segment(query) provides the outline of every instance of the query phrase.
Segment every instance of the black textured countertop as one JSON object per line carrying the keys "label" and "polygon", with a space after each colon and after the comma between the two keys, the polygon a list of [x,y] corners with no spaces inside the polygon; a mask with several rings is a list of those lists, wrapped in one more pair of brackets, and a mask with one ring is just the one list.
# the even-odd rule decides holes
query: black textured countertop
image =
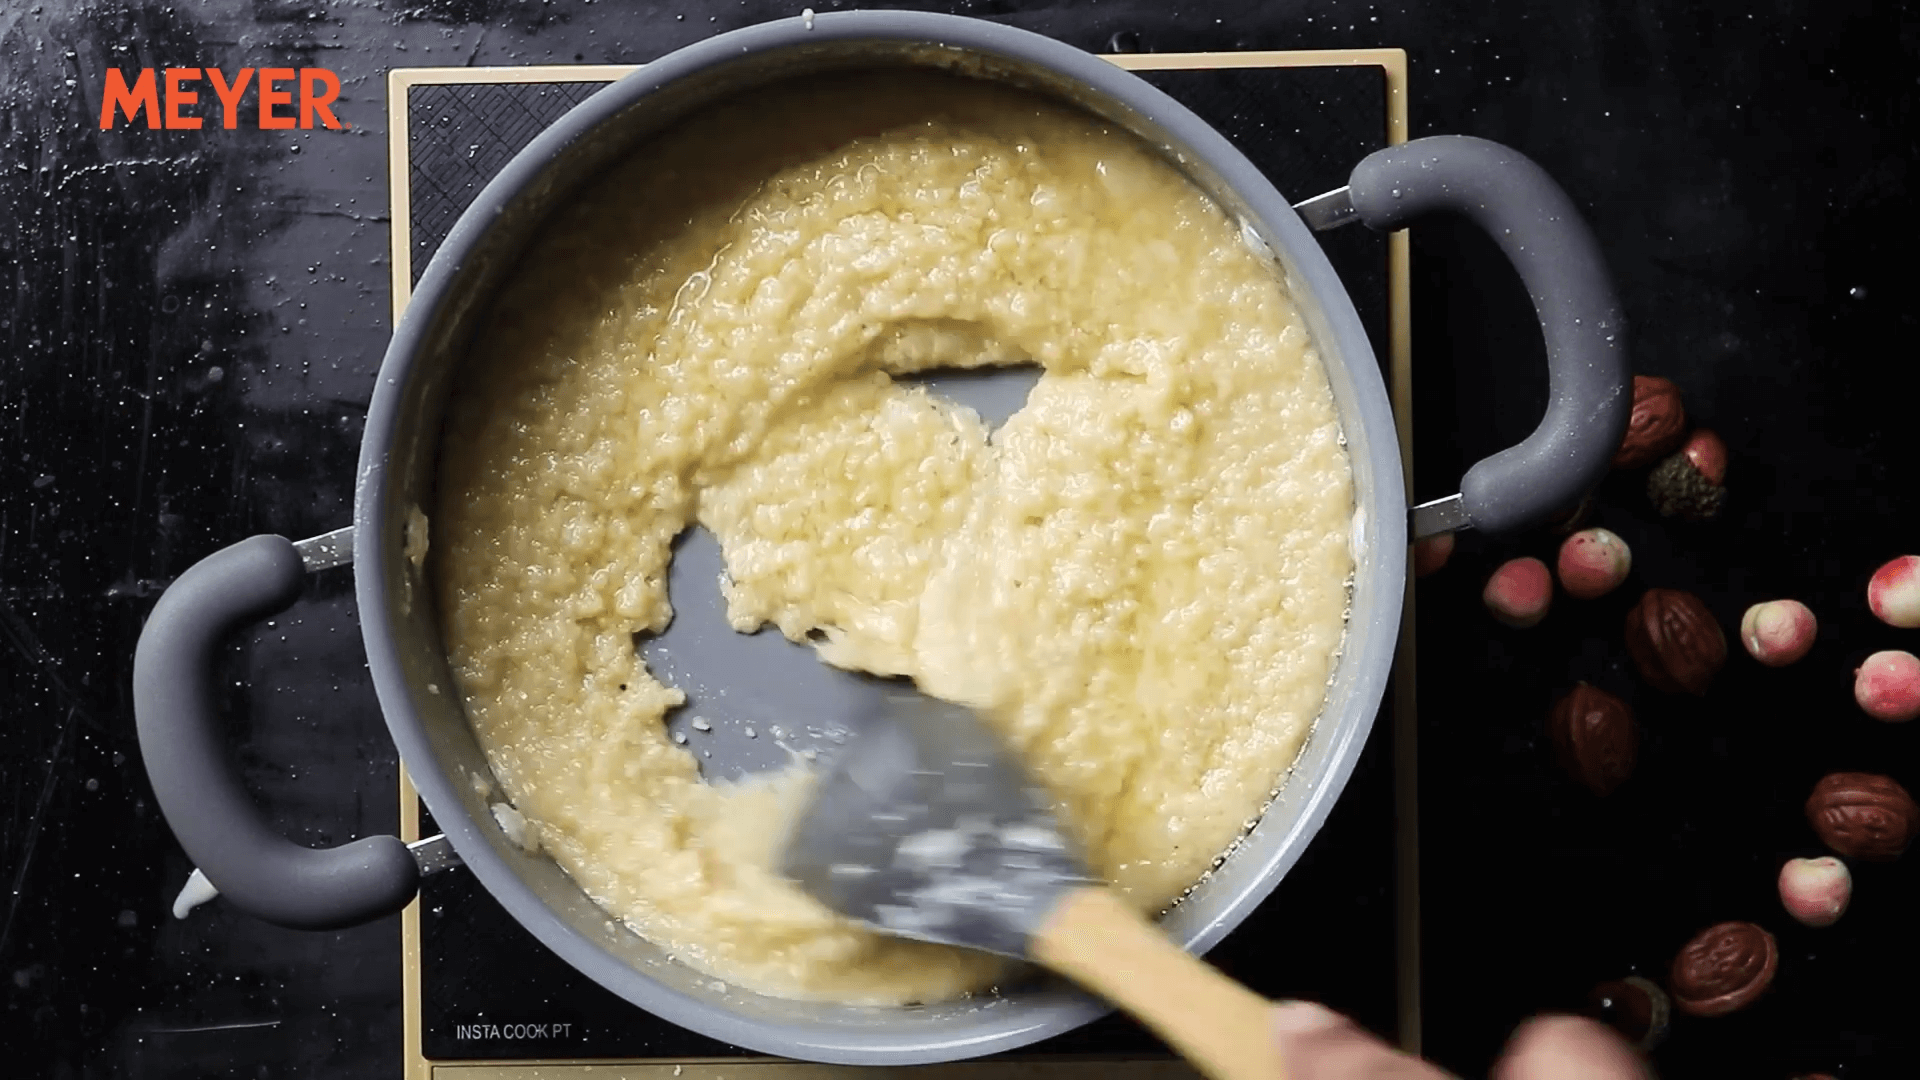
{"label": "black textured countertop", "polygon": [[[1661,521],[1629,475],[1603,485],[1596,519],[1634,545],[1634,578],[1615,596],[1584,604],[1562,598],[1541,628],[1507,631],[1480,610],[1479,585],[1502,557],[1552,553],[1552,537],[1462,541],[1452,565],[1418,589],[1427,1049],[1462,1074],[1482,1072],[1513,1023],[1534,1010],[1577,1004],[1596,981],[1637,971],[1658,979],[1686,937],[1720,919],[1755,919],[1780,937],[1775,991],[1744,1014],[1679,1024],[1655,1060],[1664,1077],[1908,1076],[1918,1072],[1919,854],[1887,867],[1857,865],[1854,909],[1828,931],[1793,925],[1773,894],[1780,860],[1820,850],[1798,809],[1818,776],[1837,769],[1885,772],[1920,792],[1920,728],[1869,721],[1851,702],[1851,668],[1876,648],[1920,649],[1920,633],[1881,626],[1865,610],[1864,581],[1885,558],[1920,549],[1909,193],[1920,22],[1893,6],[1795,1],[1714,12],[1669,4],[1009,3],[926,5],[994,18],[1104,52],[1116,39],[1149,51],[1397,45],[1410,52],[1412,134],[1467,133],[1512,143],[1552,171],[1596,226],[1631,322],[1635,369],[1678,381],[1691,415],[1725,435],[1732,457],[1726,513],[1703,526]],[[307,537],[348,522],[360,424],[390,324],[384,73],[393,66],[643,61],[715,32],[795,12],[799,4],[466,0],[62,4],[13,0],[0,20],[0,448],[0,988],[0,1043],[20,1076],[397,1076],[400,1064],[396,923],[325,935],[275,930],[215,905],[182,922],[164,915],[187,864],[152,804],[133,736],[128,677],[133,640],[158,591],[204,553],[255,531]],[[286,834],[317,845],[395,827],[396,765],[363,664],[346,575],[320,576],[292,617],[256,629],[231,661],[229,712],[248,782]],[[1518,282],[1482,236],[1443,222],[1414,230],[1416,496],[1448,495],[1464,466],[1530,430],[1546,399],[1539,344]],[[173,66],[328,67],[344,84],[335,110],[349,130],[99,130],[104,71]],[[1624,610],[1645,586],[1696,590],[1730,633],[1749,602],[1790,595],[1822,617],[1819,646],[1796,668],[1764,671],[1737,649],[1704,699],[1666,699],[1638,682],[1619,639]],[[1629,697],[1644,728],[1638,772],[1600,803],[1555,770],[1542,727],[1551,700],[1581,677]]]}

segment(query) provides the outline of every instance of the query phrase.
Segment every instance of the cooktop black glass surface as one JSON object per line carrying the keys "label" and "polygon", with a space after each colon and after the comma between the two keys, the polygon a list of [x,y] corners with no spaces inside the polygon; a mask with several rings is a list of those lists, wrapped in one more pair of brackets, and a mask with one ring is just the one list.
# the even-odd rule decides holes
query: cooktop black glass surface
{"label": "cooktop black glass surface", "polygon": [[[654,1018],[594,984],[540,945],[463,870],[427,878],[421,905],[422,1052],[429,1059],[668,1058],[732,1056],[748,1053]],[[1396,1026],[1393,860],[1392,714],[1383,711],[1348,788],[1320,835],[1266,903],[1209,955],[1214,963],[1262,994],[1323,1000],[1386,1035]],[[1341,185],[1353,163],[1386,143],[1386,83],[1380,66],[1274,67],[1142,73],[1224,132],[1294,201]],[[465,206],[513,153],[604,82],[477,82],[411,86],[408,99],[412,275],[416,279]],[[1377,235],[1354,229],[1327,235],[1327,249],[1355,301],[1383,363],[1387,353],[1387,244]],[[1021,1055],[1157,1055],[1166,1053],[1154,1038],[1125,1018],[1111,1017],[1025,1051]],[[426,815],[422,835],[436,831]]]}
{"label": "cooktop black glass surface", "polygon": [[[1773,988],[1743,1013],[1680,1021],[1653,1060],[1662,1077],[1920,1076],[1920,852],[1890,864],[1855,862],[1853,906],[1829,929],[1799,927],[1780,907],[1772,879],[1784,858],[1822,853],[1800,805],[1827,770],[1883,772],[1920,793],[1920,724],[1875,723],[1852,702],[1852,668],[1878,648],[1920,652],[1920,631],[1886,626],[1866,611],[1864,582],[1882,560],[1920,549],[1919,366],[1910,361],[1920,277],[1908,225],[1920,152],[1920,37],[1908,5],[1803,0],[1741,5],[1079,0],[871,0],[994,18],[1095,51],[1403,47],[1409,52],[1411,134],[1477,134],[1524,150],[1562,183],[1598,234],[1629,319],[1634,369],[1676,381],[1693,422],[1719,430],[1732,452],[1725,512],[1706,524],[1651,514],[1640,471],[1607,480],[1594,519],[1634,545],[1628,587],[1600,602],[1560,601],[1533,632],[1497,626],[1480,607],[1480,585],[1502,558],[1552,555],[1557,537],[1463,538],[1448,569],[1419,584],[1425,1050],[1457,1076],[1482,1076],[1515,1024],[1539,1009],[1579,1005],[1594,982],[1636,972],[1658,981],[1687,937],[1721,919],[1751,919],[1776,934],[1782,955]],[[135,640],[160,591],[206,554],[258,531],[305,538],[348,524],[364,413],[390,333],[387,72],[394,67],[642,62],[720,32],[798,11],[788,0],[407,0],[32,0],[0,11],[0,585],[0,1037],[9,1077],[397,1077],[422,1048],[403,1044],[401,919],[326,934],[277,929],[217,900],[178,921],[167,910],[191,866],[153,802],[135,735],[128,673]],[[397,760],[366,672],[349,571],[323,572],[285,615],[236,635],[222,667],[224,725],[245,783],[282,834],[316,846],[396,829]],[[1490,241],[1470,228],[1436,220],[1411,229],[1417,498],[1451,494],[1465,465],[1525,434],[1547,399],[1529,298]],[[1307,859],[1217,959],[1266,992],[1320,994],[1382,1031],[1392,1027],[1387,757],[1380,732]],[[99,128],[106,70],[325,67],[340,76],[339,130]],[[1697,591],[1732,639],[1747,603],[1793,596],[1816,610],[1822,635],[1800,665],[1763,670],[1738,645],[1706,697],[1660,695],[1642,683],[1620,645],[1624,609],[1650,585]],[[479,896],[424,972],[434,1054],[492,1053],[453,1034],[476,1013],[571,1024],[533,1002],[593,1015],[592,995]],[[1352,155],[1292,147],[1327,121],[1341,75],[1218,76],[1254,88],[1246,105],[1203,112],[1278,149],[1256,153],[1296,199],[1338,183]],[[1635,775],[1603,801],[1563,777],[1544,733],[1545,709],[1579,677],[1630,700],[1643,728]],[[1345,229],[1324,237],[1366,311],[1378,239]],[[428,884],[427,927],[457,913],[458,872]],[[504,145],[442,142],[443,158],[480,161]],[[597,1014],[614,1026],[662,1026],[623,1006]],[[462,948],[512,959],[461,970]],[[1352,149],[1378,138],[1368,113]],[[198,111],[219,115],[204,83]]]}

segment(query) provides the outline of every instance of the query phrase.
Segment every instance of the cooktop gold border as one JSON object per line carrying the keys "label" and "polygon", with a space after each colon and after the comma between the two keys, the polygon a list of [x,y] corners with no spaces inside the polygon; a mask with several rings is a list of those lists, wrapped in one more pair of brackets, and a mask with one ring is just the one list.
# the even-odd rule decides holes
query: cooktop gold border
{"label": "cooktop gold border", "polygon": [[[977,1062],[937,1066],[874,1069],[816,1065],[773,1059],[560,1059],[503,1063],[430,1060],[422,1055],[419,900],[402,911],[404,1080],[733,1080],[1046,1080],[1188,1080],[1196,1075],[1180,1061],[1099,1059]],[[1419,1053],[1421,1029],[1415,704],[1412,576],[1409,572],[1394,677],[1394,729],[1397,1003],[1398,1042],[1409,1052]],[[392,315],[396,325],[409,299],[412,279],[408,91],[417,85],[613,81],[635,70],[638,65],[546,65],[521,67],[395,68],[388,75],[391,226]],[[1128,71],[1276,67],[1371,66],[1382,69],[1386,85],[1386,136],[1391,146],[1408,139],[1408,62],[1402,48],[1374,49],[1125,54],[1104,57]],[[1390,393],[1411,502],[1412,461],[1409,242],[1404,230],[1388,236],[1389,363]],[[419,839],[419,799],[403,768],[400,774],[400,835],[406,841]]]}

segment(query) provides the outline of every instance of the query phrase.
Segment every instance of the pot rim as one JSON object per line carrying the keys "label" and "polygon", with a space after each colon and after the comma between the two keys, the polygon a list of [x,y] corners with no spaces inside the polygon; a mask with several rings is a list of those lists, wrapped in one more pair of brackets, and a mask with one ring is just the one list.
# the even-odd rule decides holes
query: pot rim
{"label": "pot rim", "polygon": [[[1405,495],[1395,431],[1374,354],[1348,294],[1306,226],[1267,178],[1224,136],[1151,84],[1096,55],[1030,31],[969,17],[901,11],[848,11],[777,20],[725,33],[668,53],[594,94],[541,133],[484,187],[435,253],[414,290],[382,362],[364,429],[355,502],[355,582],[369,666],[393,739],[416,790],[478,881],[536,938],[585,975],[645,1010],[695,1032],[765,1053],[837,1064],[900,1065],[952,1060],[1011,1050],[1078,1027],[1110,1010],[1078,994],[1003,1010],[980,1010],[958,1039],[951,1031],[805,1025],[744,1017],[683,994],[621,960],[562,920],[500,856],[469,814],[449,773],[441,769],[419,715],[392,630],[404,561],[389,454],[404,423],[403,394],[440,309],[454,299],[455,272],[476,250],[501,209],[534,185],[552,160],[594,128],[676,81],[748,55],[819,43],[864,41],[945,46],[1043,68],[1166,129],[1184,154],[1204,165],[1240,200],[1288,268],[1289,290],[1321,318],[1309,328],[1332,379],[1350,382],[1342,419],[1355,478],[1355,578],[1348,624],[1325,706],[1300,754],[1316,739],[1333,739],[1318,775],[1287,775],[1287,785],[1308,784],[1307,800],[1246,887],[1178,939],[1196,954],[1211,948],[1272,892],[1325,821],[1366,741],[1391,668],[1405,584]],[[1353,438],[1354,420],[1373,437]]]}

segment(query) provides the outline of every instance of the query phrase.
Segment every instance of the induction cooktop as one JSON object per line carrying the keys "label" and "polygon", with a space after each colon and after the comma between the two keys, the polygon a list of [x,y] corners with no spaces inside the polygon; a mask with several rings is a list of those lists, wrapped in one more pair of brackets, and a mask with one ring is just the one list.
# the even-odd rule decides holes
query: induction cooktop
{"label": "induction cooktop", "polygon": [[[519,1080],[617,1076],[643,1080],[827,1080],[892,1072],[797,1064],[714,1041],[658,1019],[604,990],[545,949],[462,870],[431,875],[402,919],[405,978],[405,1074],[409,1080]],[[1209,954],[1209,960],[1263,995],[1319,999],[1412,1050],[1418,1047],[1417,841],[1413,831],[1412,635],[1403,633],[1393,691],[1346,790],[1323,830],[1269,900]],[[1108,58],[1162,88],[1226,134],[1294,201],[1343,185],[1351,166],[1370,151],[1407,138],[1406,58],[1398,49],[1164,54],[1117,51]],[[394,318],[405,308],[411,288],[461,213],[490,178],[541,130],[631,67],[577,66],[394,69],[389,78]],[[1137,1024],[1114,1016],[1011,1055],[913,1073],[925,1080],[1140,1080],[1193,1075]],[[1320,239],[1351,293],[1391,385],[1404,457],[1411,449],[1406,406],[1411,394],[1407,237],[1354,229],[1325,234]],[[402,836],[409,841],[438,831],[402,773]]]}

